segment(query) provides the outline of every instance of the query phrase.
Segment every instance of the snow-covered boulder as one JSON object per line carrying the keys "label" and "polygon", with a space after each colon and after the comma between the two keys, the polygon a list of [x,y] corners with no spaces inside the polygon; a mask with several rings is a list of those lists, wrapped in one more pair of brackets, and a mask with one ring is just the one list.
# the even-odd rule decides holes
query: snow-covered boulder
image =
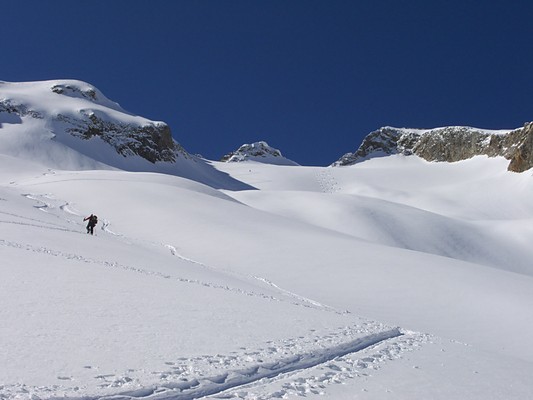
{"label": "snow-covered boulder", "polygon": [[297,163],[284,157],[279,150],[270,146],[264,140],[249,144],[244,144],[237,150],[222,157],[221,162],[237,162],[252,161],[270,164],[281,165],[298,165]]}
{"label": "snow-covered boulder", "polygon": [[478,155],[486,155],[490,157],[502,156],[511,161],[508,170],[516,172],[522,172],[533,167],[533,123],[526,123],[523,128],[512,130],[487,130],[470,127],[456,126],[427,129],[411,129],[405,128],[383,127],[369,134],[355,152],[346,154],[333,164],[333,166],[342,166],[351,165],[372,158],[394,154],[416,155],[428,161],[455,162],[471,158]]}

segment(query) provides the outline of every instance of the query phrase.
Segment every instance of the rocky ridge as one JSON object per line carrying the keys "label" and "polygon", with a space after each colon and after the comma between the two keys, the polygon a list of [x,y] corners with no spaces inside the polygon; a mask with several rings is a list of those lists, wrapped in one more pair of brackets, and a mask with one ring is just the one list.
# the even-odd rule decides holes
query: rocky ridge
{"label": "rocky ridge", "polygon": [[464,160],[479,155],[485,155],[491,157],[501,156],[511,161],[507,170],[515,172],[523,172],[533,167],[533,122],[525,124],[522,128],[511,130],[494,131],[468,127],[455,126],[430,129],[414,129],[387,127],[383,127],[367,135],[360,146],[355,152],[345,154],[331,166],[345,166],[354,164],[371,158],[395,154],[410,155],[416,155],[428,161],[453,162]]}

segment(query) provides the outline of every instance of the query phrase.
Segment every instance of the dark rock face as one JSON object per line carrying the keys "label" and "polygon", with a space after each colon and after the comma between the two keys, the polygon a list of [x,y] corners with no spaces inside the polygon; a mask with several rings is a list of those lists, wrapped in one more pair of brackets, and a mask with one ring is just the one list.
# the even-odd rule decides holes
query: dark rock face
{"label": "dark rock face", "polygon": [[17,115],[21,117],[28,116],[38,119],[42,119],[44,117],[40,113],[34,110],[28,108],[26,105],[17,103],[7,99],[3,100],[0,100],[0,113],[4,113],[13,114]]}
{"label": "dark rock face", "polygon": [[373,132],[366,136],[361,145],[356,152],[343,155],[333,166],[344,166],[351,165],[369,158],[389,155],[398,153],[397,143],[399,136],[398,132],[395,128],[387,127],[383,127],[378,130]]}
{"label": "dark rock face", "polygon": [[[439,161],[454,162],[470,158],[476,155],[484,153],[488,136],[480,132],[471,130],[464,128],[444,128],[431,134],[422,135],[412,144],[412,152],[424,159],[430,161]],[[399,141],[402,146],[403,138],[400,137]],[[405,149],[411,147],[404,145]]]}
{"label": "dark rock face", "polygon": [[346,154],[332,165],[337,166],[351,165],[369,158],[393,154],[416,155],[428,161],[453,162],[464,160],[479,155],[486,155],[490,157],[502,156],[511,161],[508,170],[515,172],[522,172],[533,167],[533,123],[527,123],[524,127],[505,133],[487,131],[469,127],[446,127],[427,130],[405,129],[386,127],[380,129],[369,134],[356,152]]}
{"label": "dark rock face", "polygon": [[185,157],[188,153],[177,143],[173,140],[169,126],[164,123],[155,123],[139,126],[131,125],[113,121],[109,121],[93,112],[88,110],[82,110],[79,120],[58,114],[57,119],[67,125],[66,131],[74,136],[84,139],[89,139],[95,136],[99,137],[106,142],[115,148],[117,152],[125,157],[135,155],[142,157],[153,163],[161,161],[166,162],[175,162],[179,152]]}
{"label": "dark rock face", "polygon": [[76,86],[67,84],[57,84],[53,86],[52,85],[51,90],[55,93],[60,94],[72,97],[82,97],[88,99],[92,101],[96,101],[97,99],[96,90],[93,88],[88,88],[83,90]]}
{"label": "dark rock face", "polygon": [[511,162],[507,169],[514,172],[523,172],[533,167],[533,123],[528,123],[521,129],[511,132],[512,136],[515,137],[514,143],[516,143],[516,149],[512,152],[512,156],[510,156]]}

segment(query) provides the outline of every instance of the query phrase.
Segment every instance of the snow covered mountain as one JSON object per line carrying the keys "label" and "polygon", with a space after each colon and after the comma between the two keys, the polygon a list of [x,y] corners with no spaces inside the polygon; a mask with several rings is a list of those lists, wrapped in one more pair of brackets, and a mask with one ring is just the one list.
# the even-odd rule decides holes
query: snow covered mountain
{"label": "snow covered mountain", "polygon": [[498,131],[456,126],[431,129],[415,129],[384,127],[369,134],[355,153],[347,153],[332,165],[335,166],[347,166],[374,157],[393,154],[416,155],[428,161],[438,161],[455,162],[471,158],[478,155],[486,155],[490,157],[502,156],[511,161],[507,169],[516,172],[522,172],[533,167],[533,123],[526,123],[523,128],[512,130],[502,130]]}
{"label": "snow covered mountain", "polygon": [[270,146],[264,140],[250,144],[244,144],[237,150],[222,157],[221,162],[237,162],[252,161],[276,165],[298,165],[297,163],[282,156],[281,151]]}
{"label": "snow covered mountain", "polygon": [[2,134],[0,141],[0,154],[12,155],[53,168],[69,170],[106,169],[115,168],[131,171],[146,171],[167,173],[186,177],[212,185],[221,185],[230,188],[240,185],[237,181],[224,176],[203,160],[191,155],[173,139],[167,124],[132,115],[107,98],[97,89],[88,83],[72,80],[13,83],[0,81],[0,127]]}
{"label": "snow covered mountain", "polygon": [[[54,81],[41,84],[26,97],[11,84],[3,83],[0,135],[0,354],[0,399],[168,400],[231,398],[249,400],[292,399],[457,399],[472,400],[533,398],[533,347],[531,343],[533,295],[533,177],[530,170],[518,175],[505,170],[508,161],[503,157],[477,156],[453,163],[433,163],[415,155],[393,154],[343,168],[286,166],[268,163],[206,162],[175,150],[175,161],[151,161],[132,153],[136,146],[119,148],[97,135],[85,140],[80,127],[90,126],[74,104],[112,114],[118,107],[80,83]],[[93,237],[86,233],[84,218],[94,212],[100,218]],[[120,111],[111,121],[143,120],[138,127],[151,123]],[[76,86],[67,97],[50,89],[56,85]],[[70,120],[56,119],[59,114],[77,118]]]}
{"label": "snow covered mountain", "polygon": [[[108,144],[122,157],[138,156],[152,163],[159,162],[173,162],[179,157],[190,157],[182,147],[172,139],[169,127],[164,122],[156,122],[132,115],[123,110],[118,104],[110,101],[96,88],[85,82],[72,81],[51,81],[27,83],[16,83],[0,82],[0,124],[13,124],[29,125],[26,130],[41,131],[41,139],[48,138],[60,143],[70,144],[74,142],[67,135],[84,140],[100,141]],[[89,147],[80,142],[76,149],[82,152]],[[33,140],[37,139],[38,135],[33,135]]]}

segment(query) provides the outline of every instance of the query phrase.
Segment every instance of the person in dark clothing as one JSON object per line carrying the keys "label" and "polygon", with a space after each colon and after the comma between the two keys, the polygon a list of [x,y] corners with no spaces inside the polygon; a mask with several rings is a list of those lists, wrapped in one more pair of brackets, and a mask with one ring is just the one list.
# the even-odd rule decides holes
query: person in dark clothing
{"label": "person in dark clothing", "polygon": [[88,221],[87,228],[87,233],[93,235],[93,231],[98,221],[98,219],[96,215],[92,214],[91,215],[85,218],[84,217],[84,221]]}

